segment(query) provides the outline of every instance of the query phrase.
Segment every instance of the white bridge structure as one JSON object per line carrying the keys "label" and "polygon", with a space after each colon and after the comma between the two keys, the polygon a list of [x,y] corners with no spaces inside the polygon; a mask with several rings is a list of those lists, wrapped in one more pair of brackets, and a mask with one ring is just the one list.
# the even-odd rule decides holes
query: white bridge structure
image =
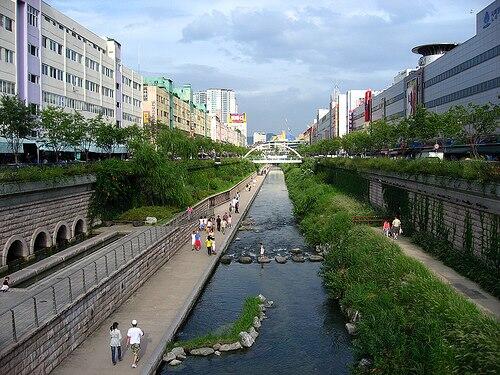
{"label": "white bridge structure", "polygon": [[302,163],[303,158],[292,146],[297,146],[298,142],[267,142],[256,145],[245,154],[244,158],[248,159],[257,164],[271,164],[294,163]]}

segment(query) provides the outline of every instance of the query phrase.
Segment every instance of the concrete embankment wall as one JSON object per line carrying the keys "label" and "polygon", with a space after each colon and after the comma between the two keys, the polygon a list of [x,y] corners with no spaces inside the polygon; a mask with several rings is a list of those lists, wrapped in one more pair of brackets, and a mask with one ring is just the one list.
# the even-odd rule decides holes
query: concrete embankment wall
{"label": "concrete embankment wall", "polygon": [[[227,191],[208,198],[202,201],[194,207],[192,224],[173,227],[172,231],[168,232],[147,248],[143,250],[130,261],[117,270],[101,280],[99,284],[78,297],[70,305],[59,311],[58,315],[22,337],[18,338],[16,343],[2,348],[0,352],[0,374],[48,374],[53,369],[80,344],[118,307],[129,297],[151,276],[175,254],[183,245],[196,224],[196,219],[199,213],[204,212],[214,204],[219,204],[223,203],[243,189],[253,175]],[[183,222],[188,214],[184,212],[175,217],[172,222]]]}
{"label": "concrete embankment wall", "polygon": [[56,182],[39,182],[5,183],[0,186],[0,270],[6,267],[8,255],[18,258],[28,258],[33,255],[38,243],[42,248],[52,246],[59,240],[70,240],[78,234],[87,232],[88,225],[87,221],[89,204],[93,190],[92,185],[95,180],[94,176],[89,175],[69,178]]}

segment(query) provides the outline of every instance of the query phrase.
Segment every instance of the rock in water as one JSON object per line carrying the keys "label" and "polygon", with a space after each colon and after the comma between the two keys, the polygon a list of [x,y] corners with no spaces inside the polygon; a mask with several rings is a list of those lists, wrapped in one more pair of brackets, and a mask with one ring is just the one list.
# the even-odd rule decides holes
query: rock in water
{"label": "rock in water", "polygon": [[305,258],[301,255],[293,255],[295,256],[291,256],[293,257],[291,258],[293,262],[297,262],[301,263],[305,262]]}
{"label": "rock in water", "polygon": [[271,259],[269,257],[265,256],[261,256],[259,257],[258,258],[258,262],[261,263],[270,263],[271,261]]}
{"label": "rock in water", "polygon": [[251,347],[254,343],[255,341],[249,333],[245,332],[240,332],[239,334],[240,338],[240,342],[243,347],[247,348]]}
{"label": "rock in water", "polygon": [[217,350],[213,353],[217,356],[220,356],[221,354],[221,352]]}
{"label": "rock in water", "polygon": [[213,345],[213,349],[216,351],[220,350],[221,344],[219,343],[217,343]]}
{"label": "rock in water", "polygon": [[169,365],[174,366],[176,366],[182,363],[182,361],[176,359],[172,360],[170,363],[169,361]]}
{"label": "rock in water", "polygon": [[356,333],[356,328],[355,324],[350,323],[346,323],[345,325],[347,332],[351,335],[355,335]]}
{"label": "rock in water", "polygon": [[254,317],[253,323],[253,327],[257,329],[261,327],[261,323],[260,322],[259,317]]}
{"label": "rock in water", "polygon": [[242,264],[248,264],[252,263],[252,258],[248,256],[241,256],[238,258],[238,262]]}
{"label": "rock in water", "polygon": [[270,300],[269,300],[265,302],[264,305],[265,308],[269,308],[273,307],[274,301]]}
{"label": "rock in water", "polygon": [[166,362],[170,362],[176,359],[176,355],[174,353],[170,352],[168,352],[168,353],[164,355],[162,359]]}
{"label": "rock in water", "polygon": [[174,347],[170,352],[174,354],[179,360],[179,356],[186,356],[186,354],[184,348],[180,347]]}
{"label": "rock in water", "polygon": [[266,302],[267,301],[266,297],[261,294],[260,293],[257,297],[260,301],[262,303]]}
{"label": "rock in water", "polygon": [[225,352],[229,351],[238,350],[242,348],[242,346],[240,342],[234,342],[236,343],[228,344],[224,344],[220,346],[219,351],[221,352]]}
{"label": "rock in water", "polygon": [[309,257],[309,261],[314,262],[321,262],[325,259],[322,256],[318,255],[310,255]]}
{"label": "rock in water", "polygon": [[213,348],[203,347],[204,348],[199,348],[190,350],[189,354],[192,355],[203,356],[207,356],[213,354],[215,352]]}
{"label": "rock in water", "polygon": [[259,334],[255,329],[256,328],[252,327],[248,330],[248,335],[249,333],[251,337],[255,340]]}
{"label": "rock in water", "polygon": [[231,256],[227,255],[223,255],[220,259],[220,262],[223,264],[230,264],[232,260]]}
{"label": "rock in water", "polygon": [[279,255],[275,257],[275,261],[278,263],[283,264],[287,262],[287,259],[285,257],[281,256],[280,257]]}
{"label": "rock in water", "polygon": [[294,248],[289,251],[293,254],[301,254],[302,252],[303,251],[299,248]]}

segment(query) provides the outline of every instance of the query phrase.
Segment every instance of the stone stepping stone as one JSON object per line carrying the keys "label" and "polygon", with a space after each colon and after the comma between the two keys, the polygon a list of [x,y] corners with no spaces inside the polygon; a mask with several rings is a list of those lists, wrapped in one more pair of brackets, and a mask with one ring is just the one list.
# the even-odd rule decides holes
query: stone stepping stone
{"label": "stone stepping stone", "polygon": [[220,258],[220,262],[223,264],[227,264],[226,265],[231,263],[232,259],[232,257],[228,255],[224,255]]}
{"label": "stone stepping stone", "polygon": [[269,257],[265,256],[260,256],[262,257],[258,257],[257,261],[259,262],[257,263],[270,263],[271,261],[271,259]]}
{"label": "stone stepping stone", "polygon": [[299,248],[293,248],[295,249],[291,249],[290,252],[290,253],[295,254],[297,255],[302,253],[302,250]]}
{"label": "stone stepping stone", "polygon": [[295,262],[301,263],[305,262],[305,258],[301,255],[295,255],[291,257],[292,261]]}
{"label": "stone stepping stone", "polygon": [[283,264],[287,262],[287,261],[286,257],[281,256],[277,255],[279,256],[275,256],[275,261],[278,263]]}
{"label": "stone stepping stone", "polygon": [[312,262],[321,262],[325,259],[322,256],[318,255],[310,255],[309,257],[309,261]]}
{"label": "stone stepping stone", "polygon": [[213,348],[203,347],[205,348],[199,348],[190,350],[189,353],[190,355],[199,356],[207,356],[213,354],[215,352]]}
{"label": "stone stepping stone", "polygon": [[248,256],[241,256],[238,258],[238,262],[242,264],[248,264],[252,263],[252,258]]}

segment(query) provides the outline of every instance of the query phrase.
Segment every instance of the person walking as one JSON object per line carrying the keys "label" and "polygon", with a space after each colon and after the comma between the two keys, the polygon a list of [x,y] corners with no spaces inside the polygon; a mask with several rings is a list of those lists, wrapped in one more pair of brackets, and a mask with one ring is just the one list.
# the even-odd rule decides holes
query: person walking
{"label": "person walking", "polygon": [[217,215],[216,223],[217,231],[220,232],[221,230],[221,224],[222,220],[220,216],[221,215]]}
{"label": "person walking", "polygon": [[195,236],[195,250],[198,251],[200,250],[202,245],[201,240],[201,235],[199,231],[196,231]]}
{"label": "person walking", "polygon": [[136,368],[138,362],[140,358],[140,352],[141,346],[140,348],[141,339],[144,334],[142,330],[137,326],[137,320],[133,319],[131,323],[132,327],[128,329],[127,336],[127,347],[130,345],[133,355],[133,361],[131,365],[132,368]]}
{"label": "person walking", "polygon": [[239,201],[236,201],[235,206],[235,213],[239,213]]}
{"label": "person walking", "polygon": [[196,237],[196,232],[194,229],[191,235],[191,237],[192,251],[196,250],[195,249]]}
{"label": "person walking", "polygon": [[9,276],[6,276],[4,279],[3,283],[0,289],[1,292],[6,292],[8,291],[10,287],[9,284],[10,280]]}
{"label": "person walking", "polygon": [[118,323],[114,322],[110,328],[110,342],[112,362],[114,366],[116,363],[122,359],[121,345],[122,335],[119,329],[118,328]]}
{"label": "person walking", "polygon": [[228,216],[227,222],[228,226],[228,228],[230,228],[232,227],[232,217],[230,213]]}
{"label": "person walking", "polygon": [[383,232],[386,237],[388,237],[390,236],[390,232],[391,224],[390,225],[389,220],[385,219],[383,223]]}
{"label": "person walking", "polygon": [[401,233],[401,222],[397,216],[396,216],[392,222],[392,232],[394,239],[397,239],[398,237]]}
{"label": "person walking", "polygon": [[207,254],[210,256],[212,252],[212,241],[210,236],[209,235],[205,241],[205,243],[207,250]]}
{"label": "person walking", "polygon": [[209,233],[212,231],[213,221],[212,223],[212,218],[209,218],[207,222],[206,229],[208,234]]}
{"label": "person walking", "polygon": [[216,253],[215,240],[215,236],[213,230],[210,235],[210,238],[212,242],[211,251],[212,255],[215,255]]}
{"label": "person walking", "polygon": [[189,206],[186,211],[188,216],[188,220],[191,221],[191,220],[193,209],[191,206]]}
{"label": "person walking", "polygon": [[262,242],[261,244],[260,242],[260,257],[264,257],[265,255],[265,249]]}
{"label": "person walking", "polygon": [[199,230],[202,231],[204,230],[204,218],[202,217],[200,217],[199,222]]}
{"label": "person walking", "polygon": [[224,236],[225,234],[225,230],[227,226],[227,218],[223,218],[221,224],[221,231]]}

